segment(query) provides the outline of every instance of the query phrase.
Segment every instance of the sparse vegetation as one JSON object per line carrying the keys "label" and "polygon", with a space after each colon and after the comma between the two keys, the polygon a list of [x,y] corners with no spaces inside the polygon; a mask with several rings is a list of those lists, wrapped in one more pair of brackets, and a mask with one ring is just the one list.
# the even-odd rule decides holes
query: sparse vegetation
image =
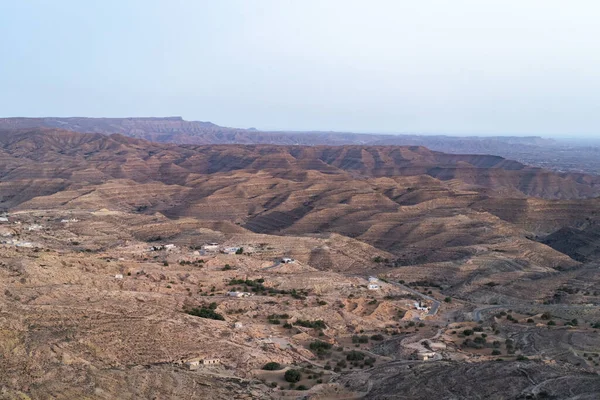
{"label": "sparse vegetation", "polygon": [[186,313],[195,316],[203,318],[218,320],[225,320],[223,316],[212,309],[203,307],[201,308],[190,308],[192,309],[186,311]]}
{"label": "sparse vegetation", "polygon": [[301,372],[295,369],[290,369],[286,371],[284,375],[284,379],[288,382],[293,383],[299,382],[301,380],[302,376]]}
{"label": "sparse vegetation", "polygon": [[326,327],[324,321],[320,320],[311,321],[298,319],[294,324],[297,325],[308,328],[321,329],[325,329]]}
{"label": "sparse vegetation", "polygon": [[282,365],[276,362],[268,362],[270,363],[265,364],[262,369],[271,371],[278,370],[282,369]]}

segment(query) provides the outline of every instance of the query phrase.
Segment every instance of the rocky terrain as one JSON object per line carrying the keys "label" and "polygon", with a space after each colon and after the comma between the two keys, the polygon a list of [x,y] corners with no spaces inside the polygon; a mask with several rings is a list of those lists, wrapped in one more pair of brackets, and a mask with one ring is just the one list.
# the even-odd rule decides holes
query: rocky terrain
{"label": "rocky terrain", "polygon": [[[86,134],[59,129],[26,128],[0,131],[0,399],[212,398],[217,399],[346,399],[357,398],[490,399],[593,399],[600,390],[600,280],[597,233],[600,181],[596,175],[556,173],[494,156],[445,154],[416,146],[355,146],[200,145],[152,142],[122,135]],[[106,130],[119,122],[108,120]]]}
{"label": "rocky terrain", "polygon": [[49,117],[47,118],[0,118],[0,129],[27,129],[44,128],[65,129],[82,133],[120,134],[131,137],[166,143],[207,145],[212,144],[263,144],[316,146],[320,145],[403,146],[423,146],[433,150],[456,154],[465,154],[496,155],[530,165],[561,172],[600,174],[600,142],[581,143],[571,140],[558,140],[543,138],[537,136],[521,137],[500,136],[492,137],[466,137],[442,135],[396,134],[364,134],[345,132],[325,132],[313,131],[307,132],[281,131],[275,132],[225,127],[209,122],[187,121],[180,117],[152,118],[93,118],[77,117],[69,118]]}

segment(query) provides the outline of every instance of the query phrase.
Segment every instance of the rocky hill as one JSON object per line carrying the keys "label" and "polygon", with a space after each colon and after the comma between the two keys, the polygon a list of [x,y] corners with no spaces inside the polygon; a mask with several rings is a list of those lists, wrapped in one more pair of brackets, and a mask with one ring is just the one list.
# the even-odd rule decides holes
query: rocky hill
{"label": "rocky hill", "polygon": [[442,135],[396,134],[361,134],[346,132],[321,132],[265,131],[224,127],[210,122],[187,121],[179,117],[155,118],[91,118],[79,117],[69,118],[50,117],[46,118],[0,118],[0,129],[22,129],[45,128],[64,129],[84,133],[121,134],[127,136],[165,143],[192,144],[263,144],[312,146],[323,145],[329,146],[348,145],[391,146],[423,146],[433,150],[456,154],[491,154],[560,172],[587,173],[600,174],[600,146],[583,145],[566,141],[558,141],[535,136],[523,137],[497,136],[467,137]]}
{"label": "rocky hill", "polygon": [[[600,209],[598,177],[588,175],[559,174],[495,156],[446,154],[418,146],[345,146],[197,145],[153,142],[120,134],[82,133],[53,128],[0,130],[0,374],[1,398],[191,398],[290,399],[308,396],[315,398],[396,398],[399,392],[415,398],[515,398],[594,398],[600,364],[600,342],[595,331],[600,324],[597,231]],[[184,363],[195,358],[217,361],[194,371]],[[297,383],[285,380],[286,370],[300,371]],[[487,384],[472,384],[480,376]],[[207,250],[214,241],[218,250]]]}

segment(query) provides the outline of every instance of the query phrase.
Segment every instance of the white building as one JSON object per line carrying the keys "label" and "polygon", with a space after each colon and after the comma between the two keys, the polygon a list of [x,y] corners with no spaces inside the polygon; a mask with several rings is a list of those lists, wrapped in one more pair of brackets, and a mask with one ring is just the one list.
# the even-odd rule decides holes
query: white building
{"label": "white building", "polygon": [[232,291],[227,293],[227,295],[231,297],[247,297],[252,296],[252,293],[247,292],[243,292]]}
{"label": "white building", "polygon": [[370,276],[369,278],[369,282],[374,283],[375,283],[379,282],[379,279],[374,277],[375,276]]}
{"label": "white building", "polygon": [[185,365],[191,370],[195,370],[199,369],[200,366],[205,365],[211,365],[220,364],[221,360],[217,358],[211,359],[207,359],[196,358],[185,361]]}
{"label": "white building", "polygon": [[421,352],[417,354],[417,358],[420,360],[426,361],[432,359],[436,356],[436,353],[434,352]]}
{"label": "white building", "polygon": [[282,257],[281,263],[286,264],[293,263],[295,260],[292,258],[284,257],[283,259]]}
{"label": "white building", "polygon": [[222,250],[224,254],[236,254],[240,248],[241,247],[227,247]]}
{"label": "white building", "polygon": [[172,250],[176,248],[177,247],[173,244],[166,244],[164,247],[164,249],[168,250]]}
{"label": "white building", "polygon": [[216,243],[210,243],[203,245],[201,249],[208,252],[215,252],[219,250],[219,245]]}
{"label": "white building", "polygon": [[379,290],[380,288],[379,284],[371,283],[368,285],[368,289],[371,290]]}
{"label": "white building", "polygon": [[9,222],[8,218],[3,216],[1,217],[0,218],[0,222]]}
{"label": "white building", "polygon": [[115,279],[123,279],[123,274],[116,274],[115,277]]}
{"label": "white building", "polygon": [[234,325],[234,329],[239,329],[243,328],[243,324],[240,322],[235,322]]}

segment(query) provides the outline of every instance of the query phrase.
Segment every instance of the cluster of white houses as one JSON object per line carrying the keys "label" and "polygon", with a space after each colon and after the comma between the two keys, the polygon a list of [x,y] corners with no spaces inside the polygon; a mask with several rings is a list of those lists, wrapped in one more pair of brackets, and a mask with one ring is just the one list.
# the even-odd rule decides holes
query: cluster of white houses
{"label": "cluster of white houses", "polygon": [[196,370],[203,366],[217,365],[221,363],[221,360],[218,358],[192,358],[194,359],[189,359],[183,362],[183,364],[191,370]]}
{"label": "cluster of white houses", "polygon": [[236,254],[239,250],[240,252],[241,247],[237,246],[223,247],[216,243],[207,243],[201,247],[201,250],[205,252],[211,253],[212,252],[221,252],[227,254]]}
{"label": "cluster of white houses", "polygon": [[369,282],[368,287],[369,290],[378,290],[380,289],[379,280],[378,278],[370,276],[368,279]]}

